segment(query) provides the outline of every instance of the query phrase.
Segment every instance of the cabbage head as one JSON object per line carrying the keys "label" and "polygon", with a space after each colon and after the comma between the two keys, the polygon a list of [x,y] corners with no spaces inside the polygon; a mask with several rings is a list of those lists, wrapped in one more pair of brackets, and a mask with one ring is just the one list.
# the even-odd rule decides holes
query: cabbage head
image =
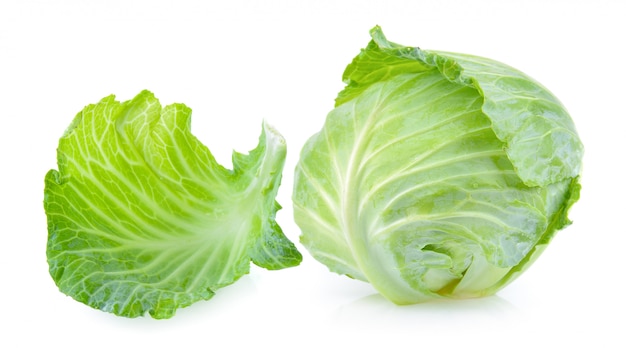
{"label": "cabbage head", "polygon": [[371,283],[383,296],[398,304],[416,303],[443,297],[456,298],[478,297],[493,294],[511,282],[532,264],[559,230],[571,223],[567,216],[569,208],[579,199],[583,147],[572,120],[563,105],[544,87],[528,76],[502,63],[481,57],[402,46],[388,41],[378,26],[371,30],[372,40],[348,66],[343,77],[346,87],[337,97],[335,107],[328,115],[322,129],[305,143],[295,171],[293,198],[295,220],[301,230],[301,242],[313,256],[332,271]]}

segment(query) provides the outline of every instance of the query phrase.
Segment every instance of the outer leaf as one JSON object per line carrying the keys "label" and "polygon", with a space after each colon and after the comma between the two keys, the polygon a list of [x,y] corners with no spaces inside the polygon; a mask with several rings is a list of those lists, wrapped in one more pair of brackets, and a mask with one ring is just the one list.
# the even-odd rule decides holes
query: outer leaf
{"label": "outer leaf", "polygon": [[314,257],[336,272],[369,282],[385,296],[398,303],[415,303],[435,297],[471,297],[493,293],[519,275],[539,254],[557,230],[568,224],[567,210],[577,200],[580,187],[577,181],[583,149],[568,114],[550,93],[528,77],[505,65],[482,58],[425,51],[388,42],[377,27],[372,30],[373,41],[349,64],[343,76],[347,86],[338,96],[335,109],[331,111],[322,130],[305,144],[295,173],[294,204],[295,219],[302,230],[301,240]]}
{"label": "outer leaf", "polygon": [[46,175],[44,205],[48,220],[48,239],[47,254],[51,275],[61,291],[90,306],[122,316],[135,317],[147,313],[156,318],[169,318],[180,308],[213,296],[215,290],[233,282],[248,272],[250,260],[270,270],[298,265],[302,258],[292,243],[287,240],[274,220],[278,205],[275,201],[286,153],[284,138],[264,123],[258,146],[249,155],[233,154],[233,171],[219,165],[205,146],[190,133],[190,109],[180,103],[162,108],[151,92],[144,91],[130,101],[120,103],[110,96],[80,112],[60,140],[58,150],[58,171],[52,170]]}
{"label": "outer leaf", "polygon": [[454,53],[423,50],[419,48],[405,47],[388,41],[378,26],[370,31],[373,39],[367,49],[362,52],[346,70],[344,80],[349,83],[348,87],[340,93],[338,104],[356,94],[373,83],[388,80],[399,74],[414,73],[435,67],[445,78],[456,84],[473,87],[485,98],[481,110],[490,119],[494,133],[506,146],[507,155],[524,181],[530,185],[544,185],[578,175],[581,169],[583,147],[572,121],[564,107],[552,93],[536,81],[518,70],[499,62],[486,58]]}

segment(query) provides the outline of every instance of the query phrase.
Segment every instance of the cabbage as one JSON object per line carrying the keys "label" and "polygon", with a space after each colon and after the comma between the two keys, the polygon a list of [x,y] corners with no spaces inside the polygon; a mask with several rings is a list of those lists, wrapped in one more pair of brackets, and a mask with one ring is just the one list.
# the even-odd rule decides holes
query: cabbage
{"label": "cabbage", "polygon": [[58,143],[58,170],[50,170],[45,177],[44,205],[48,223],[47,256],[50,274],[62,292],[92,307],[126,317],[137,317],[148,313],[155,318],[170,318],[179,309],[200,300],[210,299],[216,290],[230,284],[249,272],[250,261],[266,269],[279,269],[300,264],[301,256],[295,247],[283,234],[275,219],[276,212],[280,207],[275,199],[281,179],[286,153],[285,138],[265,123],[257,147],[247,155],[233,152],[233,170],[219,166],[210,152],[190,131],[191,110],[181,103],[163,107],[151,92],[143,91],[132,100],[120,103],[112,95],[84,108],[76,117]]}
{"label": "cabbage", "polygon": [[295,171],[293,198],[295,220],[301,230],[300,240],[313,257],[335,272],[368,282],[385,297],[398,304],[416,303],[438,298],[468,298],[493,294],[511,282],[532,264],[559,230],[571,223],[567,216],[569,208],[579,199],[579,179],[583,147],[571,118],[561,103],[544,87],[523,73],[496,61],[469,55],[425,50],[402,46],[388,41],[378,26],[371,30],[372,40],[345,70],[343,78],[347,85],[338,95],[335,107],[328,115],[323,128],[305,143]]}

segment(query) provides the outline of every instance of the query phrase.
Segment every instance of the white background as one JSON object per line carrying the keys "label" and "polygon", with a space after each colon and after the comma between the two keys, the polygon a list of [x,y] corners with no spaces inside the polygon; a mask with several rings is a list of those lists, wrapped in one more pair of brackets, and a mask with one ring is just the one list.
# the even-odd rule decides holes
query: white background
{"label": "white background", "polygon": [[[624,347],[626,246],[624,168],[626,101],[625,9],[621,1],[328,1],[28,1],[2,0],[0,7],[0,313],[0,347],[245,346],[412,346],[551,347]],[[320,128],[337,94],[343,87],[340,76],[348,63],[369,41],[368,30],[378,23],[389,39],[402,44],[485,56],[505,62],[533,76],[552,91],[569,109],[586,147],[582,197],[570,214],[575,224],[558,234],[542,257],[515,282],[495,296],[476,300],[448,301],[400,307],[386,301],[367,284],[330,273],[298,244],[305,257],[301,267],[271,272],[255,267],[235,285],[219,290],[213,299],[178,311],[174,319],[159,321],[147,317],[131,320],[94,310],[60,293],[48,274],[45,252],[47,233],[42,203],[44,174],[56,165],[56,142],[75,114],[85,106],[113,93],[123,101],[148,88],[165,104],[182,101],[193,109],[192,130],[227,167],[232,149],[245,152],[255,147],[263,118],[285,135],[289,151],[278,201],[284,206],[277,218],[288,237],[296,242],[300,233],[291,216],[292,174],[302,143]]]}

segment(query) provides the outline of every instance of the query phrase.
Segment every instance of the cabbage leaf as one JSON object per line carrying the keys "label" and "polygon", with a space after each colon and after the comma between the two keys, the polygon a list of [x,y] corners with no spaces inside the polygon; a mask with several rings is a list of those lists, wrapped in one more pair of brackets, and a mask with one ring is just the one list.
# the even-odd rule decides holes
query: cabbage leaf
{"label": "cabbage leaf", "polygon": [[493,294],[516,278],[539,256],[556,232],[569,224],[568,210],[579,197],[583,147],[571,118],[561,103],[542,85],[514,68],[486,58],[403,46],[387,40],[378,26],[371,30],[372,41],[346,68],[343,77],[346,87],[338,94],[335,107],[328,115],[321,131],[311,137],[303,147],[295,172],[293,198],[295,220],[302,232],[300,240],[312,255],[332,271],[371,283],[384,296],[398,304],[416,303],[443,297],[456,298],[477,297]]}
{"label": "cabbage leaf", "polygon": [[190,131],[191,110],[183,104],[173,104],[163,108],[151,92],[143,91],[130,101],[118,102],[113,95],[83,109],[75,118],[60,140],[57,152],[58,170],[51,170],[46,174],[44,205],[48,223],[47,255],[50,274],[62,292],[92,307],[126,317],[137,317],[148,313],[155,318],[170,318],[177,309],[213,297],[215,290],[232,283],[249,271],[250,261],[267,269],[279,269],[299,265],[302,256],[284,235],[275,220],[275,214],[280,207],[275,200],[287,151],[284,139],[276,130],[264,123],[258,146],[248,154],[233,153],[233,170],[228,170],[217,163],[209,150]]}

